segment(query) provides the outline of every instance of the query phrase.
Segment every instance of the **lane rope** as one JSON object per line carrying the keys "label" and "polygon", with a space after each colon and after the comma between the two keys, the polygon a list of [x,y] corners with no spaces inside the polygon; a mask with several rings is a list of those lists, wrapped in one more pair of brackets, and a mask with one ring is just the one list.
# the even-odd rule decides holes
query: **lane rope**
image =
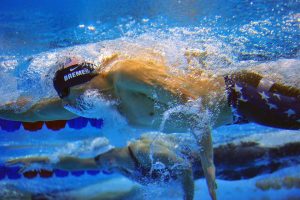
{"label": "lane rope", "polygon": [[70,120],[63,120],[49,121],[43,122],[45,121],[31,122],[22,122],[0,119],[0,126],[1,130],[3,130],[7,132],[14,132],[18,130],[22,127],[26,130],[32,132],[40,130],[44,127],[46,126],[47,128],[51,130],[56,131],[63,129],[68,125],[68,127],[74,129],[78,130],[84,128],[89,124],[93,127],[100,129],[102,128],[103,124],[104,124],[103,119],[96,119],[80,117]]}
{"label": "lane rope", "polygon": [[30,170],[20,174],[18,171],[22,168],[17,166],[9,167],[8,167],[4,165],[0,165],[0,181],[7,178],[8,179],[13,180],[22,179],[20,178],[33,179],[38,177],[43,178],[53,178],[51,177],[65,178],[71,176],[75,177],[79,177],[86,174],[91,176],[95,176],[101,173],[104,174],[111,174],[106,172],[102,172],[99,170],[87,170],[69,171],[57,169],[52,170],[46,169]]}

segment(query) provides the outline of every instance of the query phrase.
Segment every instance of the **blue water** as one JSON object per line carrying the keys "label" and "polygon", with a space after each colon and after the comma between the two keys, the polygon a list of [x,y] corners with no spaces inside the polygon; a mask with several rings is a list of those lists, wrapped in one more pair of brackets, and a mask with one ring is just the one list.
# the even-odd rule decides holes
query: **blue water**
{"label": "blue water", "polygon": [[[224,2],[217,0],[184,0],[180,1],[168,0],[141,1],[127,0],[121,1],[113,0],[109,1],[103,0],[79,0],[75,2],[71,0],[62,1],[42,1],[2,0],[0,10],[0,29],[1,55],[26,55],[51,49],[121,37],[129,31],[135,30],[136,35],[150,27],[164,30],[168,27],[205,27],[213,29],[209,34],[223,39],[230,43],[234,37],[244,37],[246,41],[244,43],[246,51],[251,52],[261,51],[269,53],[273,57],[291,57],[296,54],[299,49],[299,23],[294,15],[300,12],[300,8],[298,0],[280,1],[272,1],[260,0],[256,1],[232,0]],[[97,33],[77,28],[79,24],[92,25],[96,27]],[[247,24],[259,34],[252,34],[241,29]],[[142,19],[149,19],[149,23],[143,24]],[[127,27],[121,25],[131,22]],[[250,24],[257,21],[257,24]]]}
{"label": "blue water", "polygon": [[[218,47],[226,56],[238,62],[247,60],[262,61],[275,60],[281,58],[299,58],[300,53],[300,0],[284,0],[280,1],[264,0],[230,0],[226,1],[216,0],[149,0],[145,1],[139,0],[50,0],[41,1],[37,0],[0,0],[0,78],[7,80],[2,73],[7,71],[29,88],[34,81],[30,77],[20,80],[26,74],[28,66],[27,61],[39,54],[54,51],[60,51],[67,47],[121,38],[134,40],[144,34],[157,33],[157,41],[177,38],[190,44],[194,42],[196,48],[208,41],[218,41]],[[68,143],[101,137],[107,137],[114,146],[124,146],[127,140],[138,137],[143,130],[130,129],[130,127],[106,126],[104,120],[104,127],[100,130],[89,126],[79,131],[69,128],[55,132],[44,127],[42,130],[33,133],[26,131],[21,127],[18,131],[9,133],[4,130],[0,130],[0,143],[1,161],[18,156],[35,155],[50,155]],[[33,192],[46,192],[59,190],[80,188],[112,177],[101,173],[94,177],[86,174],[80,177],[69,176],[61,179],[56,178],[44,179],[40,178],[29,180],[23,178],[16,180],[5,179],[2,183],[8,183]],[[246,125],[224,126],[214,131],[214,144],[224,143],[251,135],[279,132],[281,130],[264,127],[253,124]],[[4,87],[24,90],[24,87],[12,82]],[[1,102],[17,95],[11,90],[10,94],[4,94]],[[223,188],[229,187],[228,191],[219,190],[225,194],[236,191],[230,184]],[[285,193],[300,196],[300,190],[290,190]],[[271,191],[258,198],[267,197],[273,199],[274,195]],[[27,146],[23,148],[9,148],[23,145]],[[180,195],[175,198],[181,199]],[[202,190],[206,190],[205,186]],[[200,199],[198,195],[196,199]]]}

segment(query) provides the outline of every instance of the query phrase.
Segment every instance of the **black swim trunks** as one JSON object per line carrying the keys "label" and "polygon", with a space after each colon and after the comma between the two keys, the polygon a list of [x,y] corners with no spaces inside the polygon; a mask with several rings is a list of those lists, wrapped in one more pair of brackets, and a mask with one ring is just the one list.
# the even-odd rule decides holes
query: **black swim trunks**
{"label": "black swim trunks", "polygon": [[239,72],[241,73],[232,74],[225,77],[226,88],[228,96],[228,101],[233,110],[234,120],[239,121],[247,120],[251,122],[255,122],[260,124],[278,128],[290,129],[295,130],[300,129],[300,93],[298,89],[273,82],[254,73],[248,72]]}

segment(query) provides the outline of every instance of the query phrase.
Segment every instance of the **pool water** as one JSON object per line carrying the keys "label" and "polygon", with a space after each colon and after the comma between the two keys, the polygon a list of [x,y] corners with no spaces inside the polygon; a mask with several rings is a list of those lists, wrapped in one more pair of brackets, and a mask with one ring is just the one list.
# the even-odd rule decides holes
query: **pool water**
{"label": "pool water", "polygon": [[[243,67],[240,63],[247,62],[253,63],[273,61],[280,59],[300,59],[300,0],[277,1],[261,0],[252,1],[248,0],[150,0],[146,1],[126,0],[88,0],[42,1],[2,0],[0,8],[0,76],[2,83],[0,87],[0,106],[21,96],[31,94],[33,103],[42,97],[55,97],[56,93],[51,84],[51,67],[61,55],[79,54],[86,59],[94,60],[100,54],[108,54],[114,50],[135,54],[145,48],[150,48],[166,57],[168,64],[180,68],[185,68],[183,52],[188,49],[208,52],[207,62],[213,70],[234,69]],[[30,131],[22,124],[4,121],[0,121],[0,153],[0,199],[24,199],[31,193],[54,199],[92,199],[97,194],[103,199],[182,199],[182,192],[178,185],[155,185],[146,187],[138,185],[117,174],[106,174],[100,171],[80,171],[72,173],[49,169],[37,173],[17,174],[18,168],[6,167],[2,164],[9,159],[23,156],[44,155],[53,157],[63,154],[87,157],[96,155],[104,151],[109,145],[118,147],[126,145],[127,141],[142,136],[140,134],[154,130],[131,128],[119,113],[102,113],[101,116],[85,116],[75,122],[67,122],[63,129],[53,130],[44,124],[38,131]],[[278,157],[269,157],[251,161],[248,166],[240,165],[228,166],[219,164],[218,185],[218,199],[248,199],[300,199],[299,178],[299,150],[300,132],[276,129],[253,124],[223,126],[213,131],[214,148],[231,143],[239,147],[248,142],[256,142],[261,147],[285,151]],[[204,178],[196,181],[195,199],[209,199]],[[292,80],[297,79],[298,75],[286,71],[285,75]],[[288,176],[295,182],[289,186],[285,185]],[[91,144],[95,144],[95,148],[91,148]],[[108,143],[103,149],[102,144]],[[287,148],[280,148],[285,144]],[[262,166],[268,166],[262,170]]]}

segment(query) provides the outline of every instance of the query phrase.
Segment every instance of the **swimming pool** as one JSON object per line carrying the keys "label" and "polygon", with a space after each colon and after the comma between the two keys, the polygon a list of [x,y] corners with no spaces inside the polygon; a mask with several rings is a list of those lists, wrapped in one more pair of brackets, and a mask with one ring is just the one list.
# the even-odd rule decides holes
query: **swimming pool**
{"label": "swimming pool", "polygon": [[[128,0],[124,1],[82,1],[47,1],[41,2],[36,0],[26,1],[17,0],[13,1],[3,0],[0,9],[0,76],[3,83],[0,87],[1,95],[1,104],[15,99],[23,95],[31,94],[34,102],[42,96],[52,97],[56,95],[47,74],[57,57],[68,52],[81,54],[85,59],[93,59],[100,53],[106,53],[114,49],[124,52],[135,47],[137,52],[143,47],[152,48],[166,56],[169,64],[175,67],[184,68],[183,50],[188,49],[210,52],[205,61],[211,65],[213,70],[221,70],[225,68],[242,68],[243,61],[269,61],[285,58],[299,59],[299,44],[300,40],[299,27],[300,4],[298,0],[282,1],[270,1],[262,0],[256,1],[232,0],[225,2],[217,0],[209,1],[183,0],[177,1],[173,0],[139,1]],[[285,131],[251,124],[225,126],[213,131],[215,148],[228,143],[233,143],[237,146],[243,141],[257,142],[261,146],[278,148],[285,144],[296,143],[294,148],[286,146],[284,155],[278,156],[274,166],[270,157],[249,163],[248,173],[242,170],[244,166],[237,165],[231,168],[220,161],[219,186],[218,193],[219,199],[237,199],[242,193],[246,199],[256,199],[269,198],[273,199],[300,198],[300,188],[284,186],[284,180],[288,176],[298,180],[298,154],[299,131]],[[90,143],[102,145],[107,138],[113,146],[124,146],[129,139],[137,138],[143,133],[151,130],[133,128],[127,125],[126,121],[116,113],[104,113],[100,120],[82,118],[74,122],[66,122],[65,128],[55,131],[43,124],[40,130],[33,132],[26,130],[26,126],[2,120],[0,134],[1,163],[10,158],[32,155],[55,155],[61,153],[89,155],[99,153],[101,149],[90,149]],[[154,198],[165,199],[181,199],[181,194],[176,186],[162,186],[168,188],[167,192],[160,186],[154,186],[146,189],[116,175],[109,175],[96,171],[68,173],[46,169],[43,173],[28,173],[27,178],[16,173],[17,168],[9,168],[1,166],[0,183],[5,189],[0,192],[2,199],[11,198],[24,198],[17,191],[22,190],[28,192],[48,194],[59,194],[61,198],[80,196],[78,190],[81,194],[91,195],[100,191],[104,198],[147,199]],[[197,181],[195,199],[208,199],[204,179]],[[297,78],[297,74],[290,74],[286,70],[285,75],[293,82]],[[267,166],[266,170],[257,170],[256,166]],[[271,189],[273,182],[279,183],[272,188],[282,187],[278,190]],[[113,192],[117,195],[112,197],[106,194]],[[269,190],[259,189],[269,187]]]}

